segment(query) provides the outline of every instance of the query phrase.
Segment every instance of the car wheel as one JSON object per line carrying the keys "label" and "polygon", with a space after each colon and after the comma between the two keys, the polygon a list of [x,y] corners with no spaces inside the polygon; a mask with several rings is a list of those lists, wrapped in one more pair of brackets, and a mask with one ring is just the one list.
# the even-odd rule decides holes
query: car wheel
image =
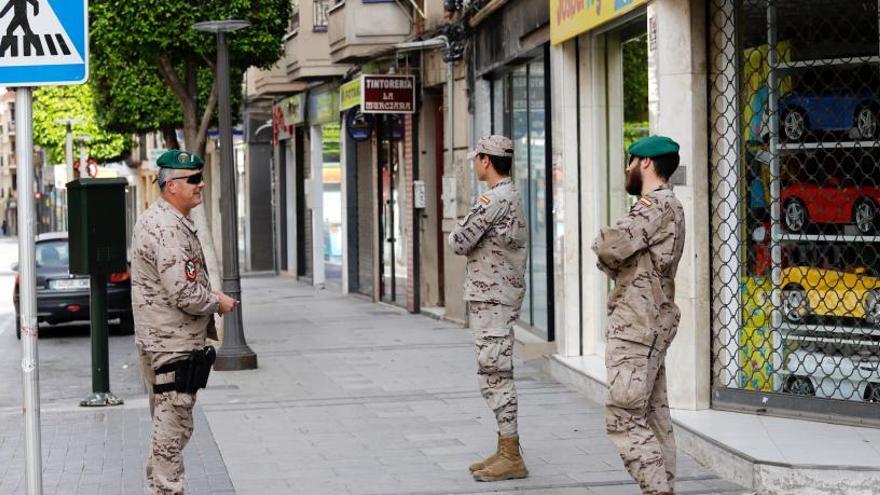
{"label": "car wheel", "polygon": [[856,203],[853,214],[854,223],[861,234],[866,235],[872,235],[876,230],[876,226],[878,218],[878,212],[877,207],[871,200],[863,199]]}
{"label": "car wheel", "polygon": [[875,290],[868,293],[865,302],[865,319],[868,324],[873,325],[880,324],[880,291]]}
{"label": "car wheel", "polygon": [[859,109],[855,117],[855,126],[860,138],[865,139],[872,139],[877,136],[878,130],[880,127],[878,124],[878,115],[876,109],[866,106]]}
{"label": "car wheel", "polygon": [[866,386],[863,398],[866,402],[870,402],[875,403],[880,402],[880,383],[873,383],[869,382]]}
{"label": "car wheel", "polygon": [[134,323],[133,316],[131,313],[127,313],[120,317],[120,320],[118,334],[121,335],[130,335],[134,333]]}
{"label": "car wheel", "polygon": [[815,389],[809,377],[793,375],[788,378],[783,388],[783,391],[794,395],[811,396],[815,396]]}
{"label": "car wheel", "polygon": [[808,299],[805,291],[800,287],[793,287],[783,290],[782,310],[785,317],[788,321],[795,322],[801,322],[811,313]]}
{"label": "car wheel", "polygon": [[799,141],[805,138],[807,130],[807,121],[803,110],[796,108],[789,108],[783,117],[782,122],[782,130],[783,138],[789,141]]}
{"label": "car wheel", "polygon": [[808,215],[807,208],[801,200],[797,199],[793,199],[785,203],[783,219],[787,230],[792,233],[802,233],[808,224]]}

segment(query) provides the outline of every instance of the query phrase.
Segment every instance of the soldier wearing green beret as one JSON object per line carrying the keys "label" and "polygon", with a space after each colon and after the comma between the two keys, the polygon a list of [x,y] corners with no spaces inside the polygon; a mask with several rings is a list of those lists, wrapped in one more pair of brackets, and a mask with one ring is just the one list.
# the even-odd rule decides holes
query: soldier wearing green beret
{"label": "soldier wearing green beret", "polygon": [[[205,186],[201,170],[205,164],[198,155],[170,149],[156,160],[160,170],[158,181],[162,196],[139,217],[133,233],[132,278],[132,304],[135,323],[136,344],[140,360],[143,377],[149,392],[150,413],[153,419],[151,445],[146,471],[149,494],[181,494],[184,489],[183,451],[193,431],[193,410],[196,394],[190,387],[180,387],[176,375],[204,349],[207,337],[217,339],[213,315],[232,311],[239,302],[220,291],[212,291],[201,246],[188,213],[202,202],[201,193]],[[203,364],[200,369],[208,372]]]}
{"label": "soldier wearing green beret", "polygon": [[674,280],[683,249],[685,233],[684,212],[668,181],[679,164],[679,145],[669,137],[653,136],[638,141],[629,147],[625,183],[627,193],[640,197],[628,214],[613,226],[602,228],[592,247],[598,259],[597,267],[616,282],[608,298],[606,361],[608,392],[606,403],[606,431],[618,450],[625,466],[645,494],[672,494],[674,490],[675,466],[675,446],[666,390],[665,355],[677,331],[681,313],[674,301]]}

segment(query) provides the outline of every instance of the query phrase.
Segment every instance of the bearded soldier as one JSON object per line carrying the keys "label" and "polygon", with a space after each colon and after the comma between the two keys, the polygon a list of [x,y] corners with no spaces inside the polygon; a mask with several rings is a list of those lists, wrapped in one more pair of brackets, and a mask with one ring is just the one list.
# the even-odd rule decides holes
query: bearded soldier
{"label": "bearded soldier", "polygon": [[217,338],[212,314],[224,314],[234,309],[239,302],[220,292],[212,292],[195,226],[189,216],[190,211],[202,202],[201,192],[205,185],[201,170],[204,163],[198,155],[170,149],[158,158],[161,197],[140,216],[133,233],[132,286],[132,303],[135,322],[136,343],[144,379],[149,391],[152,432],[150,452],[146,468],[148,487],[151,494],[181,494],[184,490],[183,450],[191,436],[193,428],[193,410],[197,390],[205,386],[213,357],[213,348],[205,346],[207,337]]}
{"label": "bearded soldier", "polygon": [[498,427],[498,441],[495,455],[469,466],[474,478],[479,481],[495,481],[527,477],[528,473],[520,452],[517,424],[518,404],[513,375],[513,355],[514,339],[512,325],[518,318],[525,291],[524,276],[527,258],[528,230],[523,216],[521,199],[510,177],[513,152],[511,139],[503,136],[494,135],[481,138],[468,158],[473,160],[477,179],[488,182],[489,190],[480,196],[470,211],[450,235],[448,241],[456,255],[467,255],[467,271],[465,283],[465,300],[469,302],[469,322],[474,334],[481,394],[495,414]]}
{"label": "bearded soldier", "polygon": [[675,473],[675,447],[666,389],[665,356],[677,330],[681,314],[674,301],[674,279],[682,253],[685,233],[684,212],[668,181],[679,164],[679,145],[668,137],[650,136],[629,146],[626,170],[626,192],[639,198],[628,214],[611,227],[602,228],[592,247],[598,258],[598,267],[616,283],[608,298],[606,365],[609,390],[606,402],[606,427],[609,437],[617,448],[626,468],[647,495],[673,494]]}

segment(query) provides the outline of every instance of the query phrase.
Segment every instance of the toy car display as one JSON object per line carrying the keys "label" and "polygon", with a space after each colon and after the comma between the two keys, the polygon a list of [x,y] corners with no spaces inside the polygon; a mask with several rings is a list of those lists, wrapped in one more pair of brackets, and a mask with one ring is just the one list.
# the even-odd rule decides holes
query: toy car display
{"label": "toy car display", "polygon": [[780,101],[781,114],[780,125],[782,136],[789,141],[800,141],[810,134],[816,134],[823,131],[854,131],[858,139],[872,139],[877,137],[880,126],[880,101],[876,95],[870,93],[848,94],[804,94],[792,93]]}
{"label": "toy car display", "polygon": [[861,320],[869,325],[880,325],[880,278],[869,275],[864,267],[855,268],[853,273],[841,271],[803,266],[795,266],[782,269],[782,310],[784,318],[790,322],[801,323],[813,317],[840,317]]}
{"label": "toy car display", "polygon": [[880,402],[880,355],[867,353],[828,353],[818,350],[800,348],[787,355],[782,385],[783,392],[799,395],[848,400],[860,400],[868,402]]}
{"label": "toy car display", "polygon": [[880,222],[880,187],[872,186],[853,186],[841,185],[840,181],[832,178],[824,184],[798,182],[784,188],[781,197],[783,211],[782,219],[787,230],[793,233],[803,233],[810,224],[853,224],[862,235],[874,235]]}

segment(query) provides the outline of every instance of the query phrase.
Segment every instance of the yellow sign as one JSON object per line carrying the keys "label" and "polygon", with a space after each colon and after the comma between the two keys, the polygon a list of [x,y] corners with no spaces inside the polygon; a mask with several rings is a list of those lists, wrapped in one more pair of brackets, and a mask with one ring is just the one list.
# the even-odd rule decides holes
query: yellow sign
{"label": "yellow sign", "polygon": [[340,87],[340,111],[344,111],[361,104],[361,77],[357,78],[344,84]]}
{"label": "yellow sign", "polygon": [[648,0],[550,0],[551,41],[554,45],[565,41],[601,25],[633,10],[641,5],[646,4]]}

